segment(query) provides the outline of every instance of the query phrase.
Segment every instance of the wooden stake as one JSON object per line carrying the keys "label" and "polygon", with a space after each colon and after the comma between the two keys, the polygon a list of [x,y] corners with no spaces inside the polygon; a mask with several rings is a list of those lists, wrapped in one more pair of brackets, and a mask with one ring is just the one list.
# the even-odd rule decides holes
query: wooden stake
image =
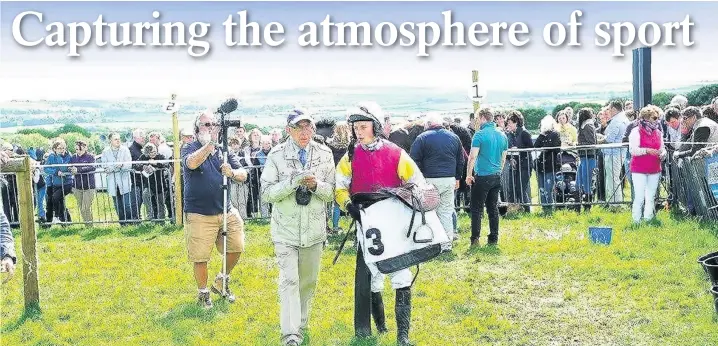
{"label": "wooden stake", "polygon": [[[175,211],[175,225],[182,225],[183,215],[183,209],[182,202],[183,198],[182,193],[181,170],[179,159],[180,157],[180,148],[182,144],[179,131],[178,117],[178,113],[176,110],[172,115],[174,141],[173,150],[173,156],[175,160],[173,164],[174,168]],[[177,96],[176,94],[171,94],[171,100],[175,101]]]}
{"label": "wooden stake", "polygon": [[[477,124],[476,124],[478,117],[478,113],[480,109],[480,103],[477,101],[473,101],[474,125],[473,123],[474,128],[478,130]],[[472,82],[474,83],[478,83],[479,81],[479,71],[477,70],[472,70]]]}

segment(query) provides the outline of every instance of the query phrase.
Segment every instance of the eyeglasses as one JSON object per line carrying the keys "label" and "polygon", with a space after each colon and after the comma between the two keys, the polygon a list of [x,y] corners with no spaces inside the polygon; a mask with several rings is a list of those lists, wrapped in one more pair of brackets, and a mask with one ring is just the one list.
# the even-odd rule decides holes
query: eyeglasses
{"label": "eyeglasses", "polygon": [[304,125],[302,126],[297,125],[290,127],[293,130],[300,132],[309,132],[314,131],[314,127],[311,125]]}
{"label": "eyeglasses", "polygon": [[207,123],[203,123],[199,124],[201,125],[208,128],[213,127],[218,127],[221,125],[218,123],[212,123],[208,122]]}

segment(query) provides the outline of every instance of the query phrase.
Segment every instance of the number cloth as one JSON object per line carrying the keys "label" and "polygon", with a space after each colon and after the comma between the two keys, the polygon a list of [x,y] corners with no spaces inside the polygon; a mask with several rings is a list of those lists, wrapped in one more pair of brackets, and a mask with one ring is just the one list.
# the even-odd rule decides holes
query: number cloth
{"label": "number cloth", "polygon": [[[417,212],[414,216],[414,220],[411,233],[407,235],[412,218],[413,210],[395,198],[389,198],[373,204],[361,211],[361,223],[357,223],[357,234],[366,264],[374,276],[380,271],[376,263],[381,261],[393,266],[392,261],[399,262],[403,261],[400,256],[418,252],[433,245],[448,242],[448,237],[435,211],[429,211],[424,213],[426,223],[424,224],[421,213]],[[404,265],[398,264],[399,267],[408,267]]]}

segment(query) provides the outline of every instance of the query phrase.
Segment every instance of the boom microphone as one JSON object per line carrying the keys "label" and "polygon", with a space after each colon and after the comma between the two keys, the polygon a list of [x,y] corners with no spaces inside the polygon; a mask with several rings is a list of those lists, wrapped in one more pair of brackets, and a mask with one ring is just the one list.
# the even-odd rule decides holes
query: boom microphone
{"label": "boom microphone", "polygon": [[221,104],[217,110],[217,113],[226,115],[234,111],[238,108],[238,102],[236,98],[230,98]]}

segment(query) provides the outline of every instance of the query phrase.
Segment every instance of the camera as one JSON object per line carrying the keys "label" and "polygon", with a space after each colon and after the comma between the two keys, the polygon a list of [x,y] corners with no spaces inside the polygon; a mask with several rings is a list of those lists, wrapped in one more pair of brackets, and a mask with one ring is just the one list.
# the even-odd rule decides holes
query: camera
{"label": "camera", "polygon": [[215,112],[220,115],[221,137],[223,138],[220,140],[226,143],[227,137],[227,129],[231,127],[235,127],[236,128],[241,127],[241,120],[237,119],[225,119],[225,117],[237,109],[238,105],[238,101],[234,98],[230,98],[221,104]]}
{"label": "camera", "polygon": [[225,121],[221,124],[222,128],[227,128],[234,127],[236,128],[241,127],[241,120],[237,119],[229,120],[230,119],[226,120],[223,120]]}
{"label": "camera", "polygon": [[295,195],[295,200],[298,205],[305,206],[309,204],[311,200],[312,196],[312,194],[306,186],[301,186],[297,188]]}

